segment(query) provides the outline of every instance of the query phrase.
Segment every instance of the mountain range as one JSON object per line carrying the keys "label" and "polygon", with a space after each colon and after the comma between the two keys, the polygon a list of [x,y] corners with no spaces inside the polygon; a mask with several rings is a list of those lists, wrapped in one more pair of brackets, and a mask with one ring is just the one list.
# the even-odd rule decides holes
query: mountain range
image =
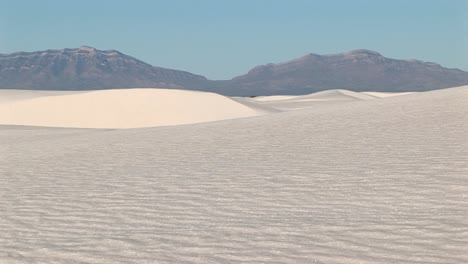
{"label": "mountain range", "polygon": [[152,87],[183,88],[193,83],[208,81],[205,77],[192,74],[187,72],[156,67],[114,50],[103,51],[90,47],[83,46],[75,49],[50,50],[35,52],[19,52],[7,55],[0,55],[0,88],[32,89],[67,90],[81,90],[138,87]]}
{"label": "mountain range", "polygon": [[309,54],[287,62],[275,64],[272,63],[255,67],[247,73],[229,80],[217,81],[209,80],[202,76],[183,71],[156,67],[115,50],[100,50],[90,47],[84,46],[74,49],[51,50],[32,52],[20,52],[9,54],[0,54],[0,89],[66,90],[87,90],[137,87],[142,88],[151,87],[178,88],[192,90],[210,91],[233,96],[251,96],[281,94],[304,94],[331,89],[345,89],[357,91],[401,92],[416,91],[424,91],[464,85],[468,85],[468,72],[457,69],[445,68],[438,64],[416,60],[402,60],[387,58],[374,51],[362,49],[344,53],[327,55]]}

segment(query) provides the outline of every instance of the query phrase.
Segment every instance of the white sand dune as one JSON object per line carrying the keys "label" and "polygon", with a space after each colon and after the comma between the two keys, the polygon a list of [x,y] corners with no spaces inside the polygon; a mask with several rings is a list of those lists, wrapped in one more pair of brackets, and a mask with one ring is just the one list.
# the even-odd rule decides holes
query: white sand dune
{"label": "white sand dune", "polygon": [[68,129],[0,126],[0,263],[336,263],[350,264],[423,263],[468,264],[468,86],[456,88],[373,100],[345,101],[320,107],[193,125],[120,130]]}
{"label": "white sand dune", "polygon": [[5,103],[10,103],[16,101],[41,97],[48,96],[59,96],[75,94],[90,92],[88,91],[57,91],[35,90],[26,90],[4,89],[0,89],[0,104]]}
{"label": "white sand dune", "polygon": [[331,90],[323,91],[307,95],[298,96],[289,100],[302,101],[329,101],[352,100],[368,100],[376,98],[369,95],[342,89]]}
{"label": "white sand dune", "polygon": [[[251,99],[263,105],[268,105],[272,107],[275,107],[286,110],[291,109],[296,110],[299,108],[306,108],[312,106],[320,105],[345,101],[368,100],[379,98],[383,98],[413,94],[415,92],[403,92],[399,93],[381,92],[356,92],[340,89],[333,90],[330,90],[318,92],[306,95],[297,96],[291,95],[260,96]],[[303,102],[300,104],[297,102]]]}
{"label": "white sand dune", "polygon": [[290,110],[294,110],[310,108],[322,107],[325,105],[333,105],[356,101],[365,100],[369,100],[379,98],[376,96],[372,96],[370,95],[352,91],[339,89],[323,91],[306,95],[296,96],[268,96],[256,98],[252,98],[259,104],[285,111]]}
{"label": "white sand dune", "polygon": [[[371,92],[367,93],[363,93],[355,92],[347,90],[339,89],[332,90],[328,90],[314,93],[306,95],[294,96],[290,95],[272,96],[264,96],[252,98],[255,100],[261,102],[287,101],[333,101],[350,100],[354,100],[358,99],[363,100],[376,99],[374,98],[378,96],[371,95]],[[388,93],[383,93],[383,97]],[[380,95],[381,93],[375,93]]]}
{"label": "white sand dune", "polygon": [[416,92],[361,92],[361,94],[364,94],[380,98],[383,98],[396,96],[407,95],[415,93]]}
{"label": "white sand dune", "polygon": [[119,89],[117,90],[107,90],[84,92],[39,92],[9,91],[8,95],[0,93],[0,98],[4,95],[0,109],[0,124],[15,125],[87,128],[135,128],[187,124],[253,116],[261,113],[219,94],[169,89]]}
{"label": "white sand dune", "polygon": [[252,98],[254,100],[262,102],[267,101],[276,101],[292,99],[298,96],[290,95],[274,95],[272,96],[260,96]]}
{"label": "white sand dune", "polygon": [[271,107],[265,104],[261,104],[255,100],[251,98],[243,97],[231,97],[229,98],[248,107],[257,111],[261,113],[275,113],[280,112],[282,111],[276,108],[272,107]]}

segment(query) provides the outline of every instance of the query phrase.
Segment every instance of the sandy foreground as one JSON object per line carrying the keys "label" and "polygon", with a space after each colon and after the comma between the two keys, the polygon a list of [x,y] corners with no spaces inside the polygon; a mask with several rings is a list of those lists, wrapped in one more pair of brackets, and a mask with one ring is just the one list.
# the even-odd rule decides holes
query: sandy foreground
{"label": "sandy foreground", "polygon": [[[468,263],[468,86],[391,97],[337,90],[299,97],[245,98],[228,98],[213,94],[182,91],[173,92],[136,89],[131,93],[116,90],[68,94],[36,94],[5,92],[0,103],[0,187],[0,263],[352,263]],[[216,121],[206,123],[127,129],[73,129],[10,125],[15,120],[29,121],[24,125],[39,125],[38,121],[73,122],[100,127],[126,127],[130,113],[115,106],[117,102],[143,109],[133,126],[157,124],[161,125]],[[69,112],[57,114],[50,119],[45,115],[63,108],[39,109],[34,108],[65,105]],[[120,119],[102,125],[113,111],[119,111]],[[169,116],[149,115],[155,109]],[[173,98],[184,98],[175,108]],[[169,109],[177,109],[180,116],[171,115]],[[78,106],[87,102],[85,111]]]}

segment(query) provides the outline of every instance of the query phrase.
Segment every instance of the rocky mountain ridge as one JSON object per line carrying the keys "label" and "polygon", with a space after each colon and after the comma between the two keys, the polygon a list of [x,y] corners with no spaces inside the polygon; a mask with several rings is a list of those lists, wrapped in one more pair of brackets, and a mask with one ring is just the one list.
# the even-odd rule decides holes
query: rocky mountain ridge
{"label": "rocky mountain ridge", "polygon": [[114,50],[99,50],[92,47],[84,46],[74,49],[51,50],[32,52],[18,52],[10,54],[0,54],[0,89],[77,90],[85,90],[138,87],[143,88],[148,87],[175,88],[216,92],[227,95],[244,96],[283,94],[304,94],[331,89],[345,89],[357,91],[404,92],[413,91],[424,91],[464,85],[468,85],[468,72],[445,68],[438,64],[416,60],[401,60],[388,58],[375,51],[362,49],[338,54],[320,55],[311,53],[283,63],[271,63],[255,67],[243,75],[225,81],[212,81],[202,76],[182,71],[153,66],[137,59]]}
{"label": "rocky mountain ridge", "polygon": [[34,52],[19,52],[6,55],[0,55],[0,88],[19,89],[79,90],[139,87],[154,87],[183,88],[191,83],[207,81],[204,77],[186,72],[153,66],[137,59],[114,50],[98,50],[91,47],[84,46],[76,49],[49,50]]}

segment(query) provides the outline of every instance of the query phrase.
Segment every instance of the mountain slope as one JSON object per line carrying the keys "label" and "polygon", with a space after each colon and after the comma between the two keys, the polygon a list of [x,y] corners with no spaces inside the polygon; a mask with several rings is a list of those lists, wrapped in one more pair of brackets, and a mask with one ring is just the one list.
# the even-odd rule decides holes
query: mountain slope
{"label": "mountain slope", "polygon": [[35,52],[20,52],[7,55],[0,55],[0,88],[19,89],[78,90],[100,89],[134,87],[156,87],[179,88],[186,87],[189,83],[194,84],[205,81],[205,77],[181,71],[155,67],[114,50],[103,51],[84,46],[76,49],[51,50]]}
{"label": "mountain slope", "polygon": [[232,92],[236,95],[262,95],[285,94],[304,94],[331,89],[346,89],[356,91],[373,91],[392,92],[423,91],[458,86],[468,84],[468,73],[457,69],[448,69],[437,64],[415,60],[399,60],[387,58],[376,52],[367,50],[356,50],[345,53],[326,55],[309,54],[300,58],[283,63],[275,64],[268,64],[255,67],[246,74],[218,84],[220,90]]}
{"label": "mountain slope", "polygon": [[211,81],[202,76],[181,71],[156,67],[114,50],[104,51],[85,46],[77,49],[51,50],[35,52],[21,52],[5,55],[0,54],[0,89],[93,90],[97,89],[145,87],[180,88],[213,92],[233,96],[250,96],[284,94],[305,94],[332,89],[343,89],[356,91],[401,92],[424,91],[464,85],[468,85],[468,73],[457,69],[448,69],[437,64],[415,60],[400,60],[387,58],[376,52],[367,50],[356,50],[345,53],[326,55],[310,54],[284,63],[260,65],[254,68],[246,74],[229,80]]}

